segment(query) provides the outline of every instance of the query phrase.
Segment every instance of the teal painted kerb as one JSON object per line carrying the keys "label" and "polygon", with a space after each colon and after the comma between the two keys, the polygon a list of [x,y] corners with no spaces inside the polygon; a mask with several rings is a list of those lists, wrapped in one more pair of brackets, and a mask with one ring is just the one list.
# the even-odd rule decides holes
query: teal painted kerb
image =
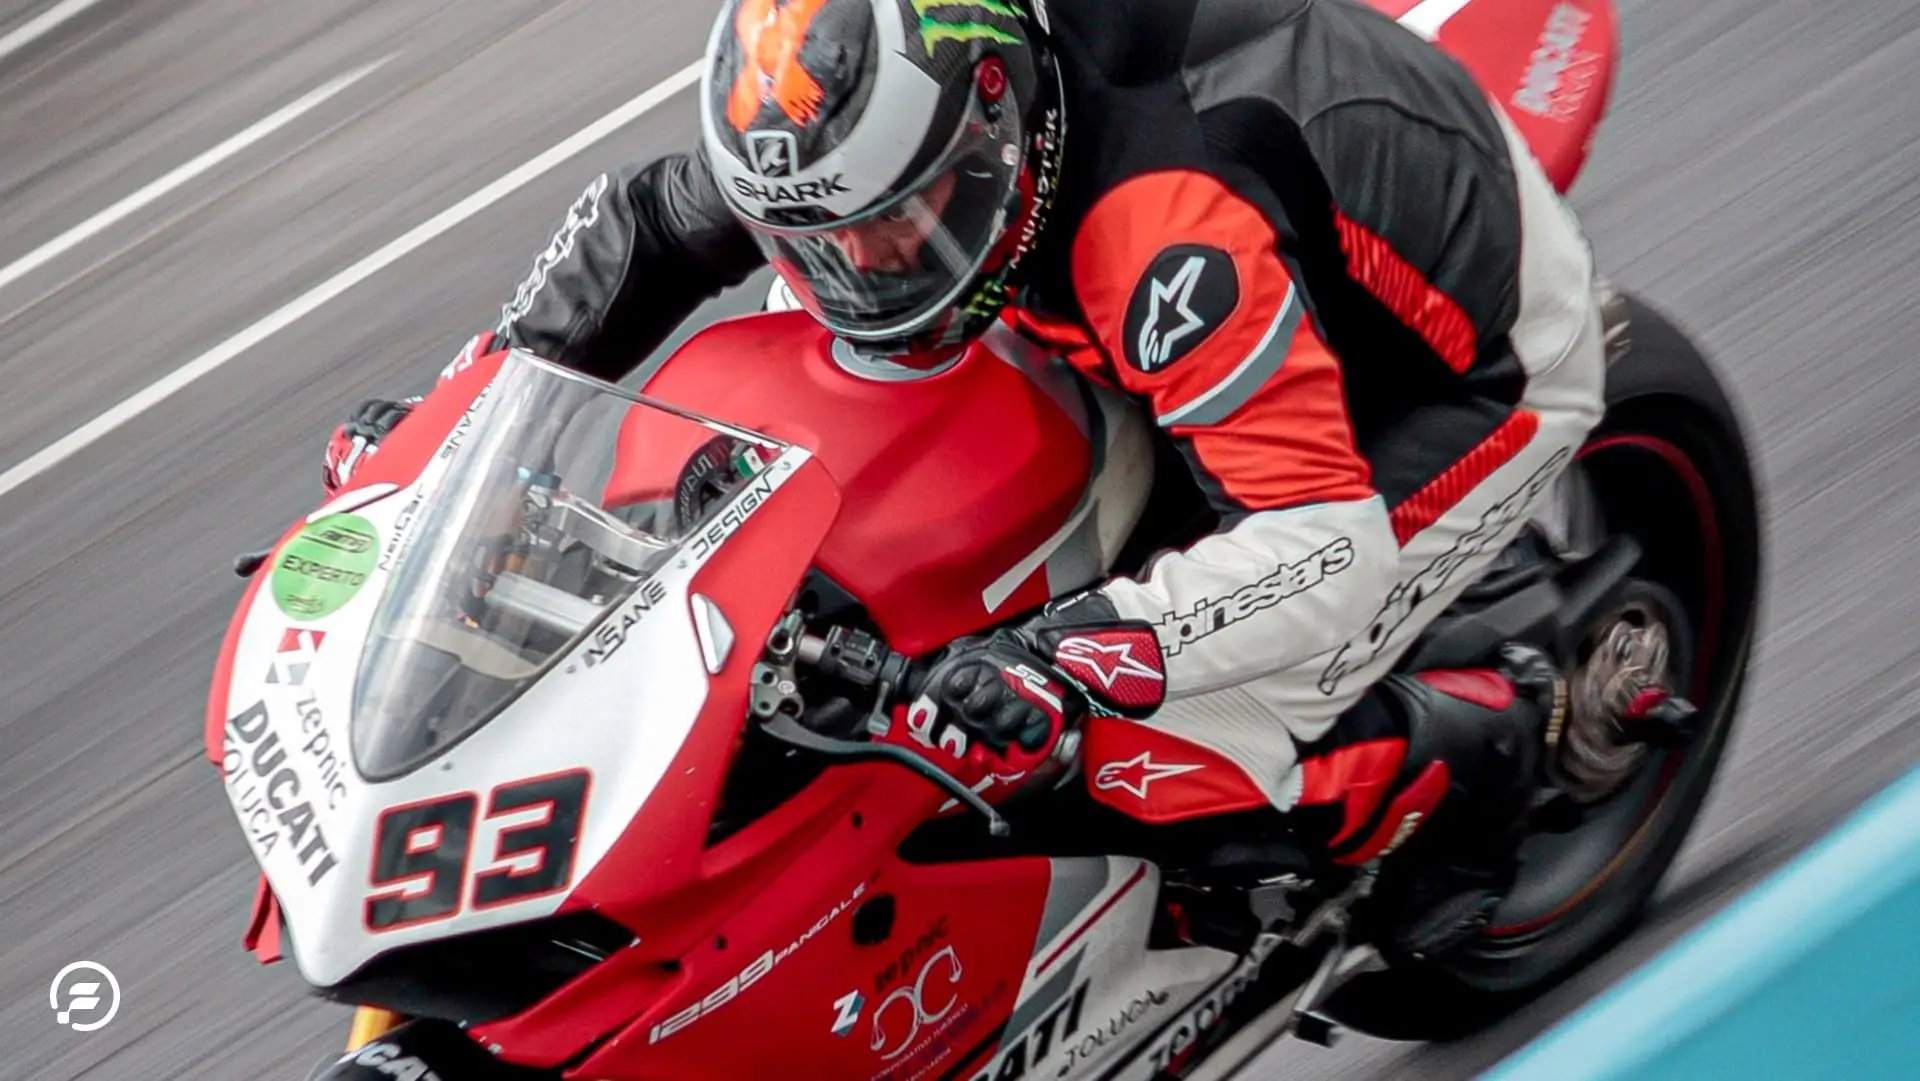
{"label": "teal painted kerb", "polygon": [[1601,997],[1484,1075],[1480,1081],[1828,1081],[1920,1081],[1920,770],[1877,795],[1830,835]]}

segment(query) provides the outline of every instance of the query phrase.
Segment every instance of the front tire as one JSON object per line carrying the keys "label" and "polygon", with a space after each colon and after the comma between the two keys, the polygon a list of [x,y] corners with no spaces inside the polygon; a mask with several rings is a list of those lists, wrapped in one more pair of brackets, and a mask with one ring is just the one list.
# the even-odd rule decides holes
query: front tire
{"label": "front tire", "polygon": [[1543,842],[1544,857],[1531,860],[1488,931],[1441,964],[1399,960],[1385,971],[1358,978],[1335,995],[1324,1012],[1348,1027],[1388,1040],[1442,1040],[1462,1037],[1504,1016],[1567,977],[1630,933],[1687,835],[1709,791],[1740,706],[1759,612],[1762,507],[1743,427],[1710,362],[1666,317],[1642,301],[1624,294],[1616,301],[1625,321],[1612,321],[1606,416],[1584,446],[1577,466],[1596,494],[1608,530],[1633,534],[1645,550],[1633,576],[1678,599],[1691,649],[1685,692],[1702,711],[1702,729],[1690,746],[1654,758],[1615,800],[1624,801],[1612,830],[1594,833],[1608,849],[1599,860],[1562,842]]}

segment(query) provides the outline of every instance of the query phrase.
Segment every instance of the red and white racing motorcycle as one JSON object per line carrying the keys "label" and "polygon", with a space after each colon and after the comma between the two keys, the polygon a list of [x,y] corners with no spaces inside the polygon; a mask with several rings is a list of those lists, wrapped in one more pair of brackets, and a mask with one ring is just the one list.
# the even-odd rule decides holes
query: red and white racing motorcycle
{"label": "red and white racing motorcycle", "polygon": [[[1561,658],[1570,685],[1553,801],[1543,804],[1521,882],[1488,932],[1446,966],[1385,955],[1368,940],[1367,897],[1375,869],[1318,863],[1280,841],[1148,828],[1090,798],[1084,782],[996,811],[929,761],[869,738],[903,662],[1120,570],[1175,536],[1187,480],[1156,457],[1142,414],[1011,335],[995,334],[937,376],[862,364],[801,313],[758,313],[705,329],[632,394],[516,352],[463,359],[338,495],[241,568],[251,579],[220,653],[207,715],[206,743],[262,875],[247,947],[268,963],[286,956],[319,995],[361,1007],[346,1055],[315,1070],[329,1081],[705,1081],[778,1077],[846,1081],[1229,1078],[1283,1034],[1325,1043],[1344,1025],[1391,1038],[1440,1038],[1483,1023],[1562,977],[1624,934],[1674,855],[1711,781],[1744,684],[1758,586],[1759,506],[1742,431],[1710,367],[1679,332],[1637,300],[1610,297],[1609,414],[1563,482],[1557,556],[1506,568],[1475,585],[1406,655],[1407,671],[1476,667],[1504,640],[1535,641]],[[1578,171],[1607,96],[1615,32],[1608,0],[1472,0],[1437,38],[1497,91],[1562,189]],[[1699,711],[1666,741],[1616,729],[1618,698],[1658,682],[1687,695]],[[1178,782],[1148,751],[1082,766],[1126,788]],[[1374,0],[1415,22],[1435,5]]]}

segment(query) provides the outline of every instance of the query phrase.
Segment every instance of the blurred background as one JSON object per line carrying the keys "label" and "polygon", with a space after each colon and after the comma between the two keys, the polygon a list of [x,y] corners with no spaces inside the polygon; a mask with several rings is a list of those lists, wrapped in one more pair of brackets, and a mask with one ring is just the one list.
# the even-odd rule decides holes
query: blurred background
{"label": "blurred background", "polygon": [[[257,874],[200,744],[205,692],[219,638],[241,590],[229,557],[264,544],[317,501],[322,444],[353,401],[418,387],[496,314],[585,183],[603,168],[691,144],[697,105],[682,91],[566,159],[495,184],[696,60],[712,17],[710,0],[170,0],[0,1],[0,475],[0,1040],[0,1077],[43,1080],[297,1078],[344,1041],[347,1010],[308,998],[290,964],[261,968],[238,948]],[[1620,0],[1625,51],[1614,110],[1574,196],[1608,273],[1670,311],[1723,364],[1750,425],[1770,503],[1770,583],[1753,688],[1716,792],[1642,931],[1567,986],[1488,1034],[1445,1048],[1414,1048],[1353,1038],[1331,1051],[1297,1045],[1269,1055],[1276,1076],[1473,1078],[1756,882],[1920,758],[1914,606],[1920,323],[1910,266],[1920,247],[1920,5],[1892,0]],[[85,1035],[57,1026],[46,1003],[49,980],[76,959],[111,967],[125,998],[110,1026]],[[194,361],[217,371],[119,406]],[[765,294],[759,281],[704,313],[742,310]],[[485,190],[498,196],[434,219]]]}

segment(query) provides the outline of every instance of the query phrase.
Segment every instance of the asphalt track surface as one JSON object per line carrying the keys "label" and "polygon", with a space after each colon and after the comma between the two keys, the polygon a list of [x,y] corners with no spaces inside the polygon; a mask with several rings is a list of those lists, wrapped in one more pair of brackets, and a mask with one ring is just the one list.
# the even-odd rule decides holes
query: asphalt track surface
{"label": "asphalt track surface", "polygon": [[[348,402],[416,385],[498,310],[575,195],[600,167],[688,142],[694,132],[694,96],[685,92],[381,270],[0,498],[0,1076],[23,1079],[296,1079],[342,1041],[347,1011],[306,997],[291,966],[258,967],[237,946],[256,872],[199,744],[206,681],[239,586],[227,563],[312,507],[324,434]],[[1274,1076],[1471,1078],[1788,858],[1920,756],[1912,552],[1920,385],[1912,344],[1920,335],[1908,267],[1920,251],[1920,126],[1911,73],[1920,62],[1920,7],[1894,0],[1624,0],[1625,57],[1616,109],[1574,198],[1612,275],[1667,307],[1723,362],[1754,431],[1771,507],[1771,590],[1751,704],[1712,802],[1643,931],[1585,974],[1499,1029],[1445,1049],[1350,1040],[1335,1050],[1280,1047],[1265,1060]],[[710,16],[707,0],[458,0],[184,0],[169,4],[101,0],[47,30],[15,33],[55,5],[14,0],[0,6],[0,469],[11,467],[678,71],[696,58]],[[319,87],[385,60],[295,119],[89,236],[10,274],[31,253]],[[84,1036],[55,1025],[46,997],[54,972],[80,958],[113,968],[125,999],[111,1026]]]}

